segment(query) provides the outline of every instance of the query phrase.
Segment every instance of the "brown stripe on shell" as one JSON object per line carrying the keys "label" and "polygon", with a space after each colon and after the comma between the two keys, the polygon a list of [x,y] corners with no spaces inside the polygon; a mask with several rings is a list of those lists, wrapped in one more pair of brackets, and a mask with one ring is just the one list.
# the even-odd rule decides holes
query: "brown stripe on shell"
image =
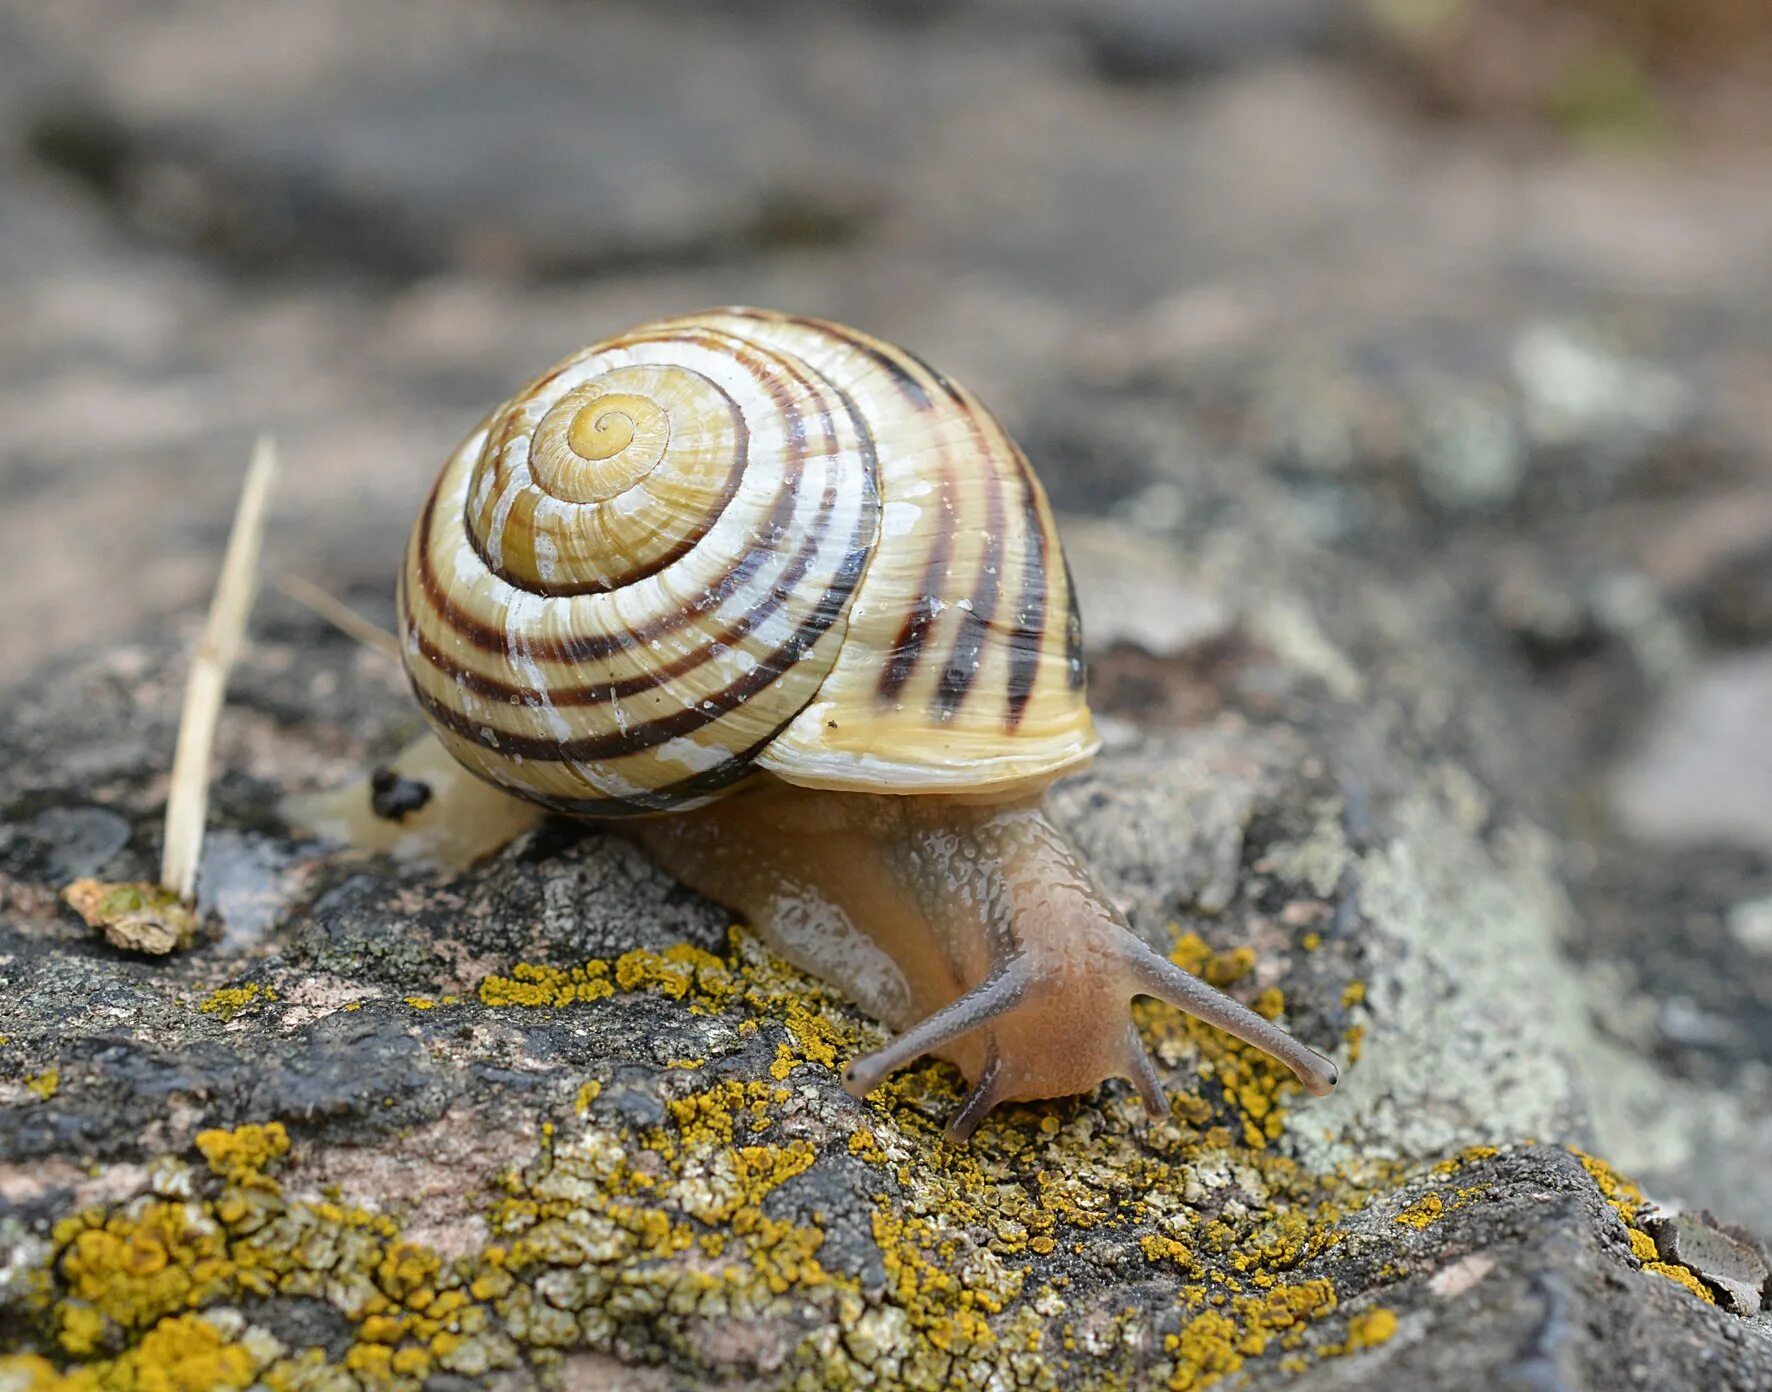
{"label": "brown stripe on shell", "polygon": [[987,444],[975,409],[949,386],[950,395],[963,415],[974,446],[974,456],[986,476],[986,519],[978,575],[968,605],[962,612],[957,633],[945,667],[937,683],[932,712],[937,721],[950,721],[966,700],[979,671],[986,642],[1000,597],[1005,519],[1002,478],[997,468],[996,451]]}
{"label": "brown stripe on shell", "polygon": [[[692,672],[717,657],[720,648],[734,646],[789,601],[792,586],[802,580],[819,550],[819,538],[813,537],[804,543],[758,607],[743,615],[699,647],[670,662],[612,682],[564,687],[550,687],[546,699],[530,688],[517,686],[458,663],[418,631],[416,647],[427,663],[464,690],[499,703],[534,708],[568,708],[605,704],[641,693]],[[756,554],[766,558],[770,542],[768,533],[757,537]],[[637,640],[629,634],[611,653],[633,645]],[[778,537],[782,529],[778,524],[771,531]]]}
{"label": "brown stripe on shell", "polygon": [[906,351],[874,340],[842,326],[810,316],[776,313],[734,307],[720,312],[756,321],[792,324],[823,333],[848,345],[882,369],[917,410],[924,411],[933,406],[933,399],[927,389],[903,363],[891,355]]}
{"label": "brown stripe on shell", "polygon": [[895,350],[923,370],[938,387],[960,408],[968,411],[978,404],[975,400],[969,405],[966,394],[960,386],[918,354],[907,348],[899,347]]}
{"label": "brown stripe on shell", "polygon": [[[939,595],[947,571],[951,550],[949,527],[944,526],[936,532],[923,565],[918,596],[913,600],[884,664],[877,686],[877,695],[883,703],[894,702],[914,673],[928,639],[930,629],[939,610]],[[940,450],[939,502],[944,514],[951,519],[955,510],[954,477],[945,447]]]}
{"label": "brown stripe on shell", "polygon": [[[932,407],[933,399],[907,368],[880,347],[861,338],[839,332],[833,335],[846,341],[882,368],[892,379],[894,383],[920,412]],[[800,320],[801,324],[816,324],[816,321]]]}
{"label": "brown stripe on shell", "polygon": [[[883,702],[893,702],[914,673],[936,612],[937,601],[934,592],[946,570],[949,550],[946,534],[937,537],[925,562],[922,580],[922,591],[912,606],[895,638],[877,686],[877,694]],[[949,490],[943,487],[944,501],[951,497]]]}
{"label": "brown stripe on shell", "polygon": [[1075,587],[1068,560],[1060,550],[1068,597],[1068,610],[1066,628],[1066,652],[1068,685],[1071,690],[1081,691],[1086,683],[1082,621]]}
{"label": "brown stripe on shell", "polygon": [[[487,725],[447,706],[421,690],[417,692],[421,704],[438,723],[507,757],[516,756],[536,762],[595,762],[635,753],[705,728],[771,684],[814,646],[843,610],[865,566],[867,554],[863,529],[871,530],[873,518],[864,510],[858,519],[850,550],[834,581],[793,635],[750,672],[694,706],[611,732],[565,740],[498,732],[489,741],[484,736]],[[822,533],[835,507],[837,487],[834,479],[827,487],[816,526]]]}
{"label": "brown stripe on shell", "polygon": [[899,350],[933,376],[965,416],[979,459],[988,463],[994,485],[989,494],[990,542],[981,566],[980,589],[984,596],[962,620],[961,632],[937,693],[936,717],[949,719],[962,703],[976,672],[977,660],[1000,598],[1004,519],[1001,491],[1004,481],[995,464],[1000,452],[1013,459],[1025,534],[1022,583],[1013,628],[1005,635],[1009,646],[1005,722],[1010,731],[1018,727],[1038,681],[1048,604],[1047,537],[1045,519],[1029,461],[992,415],[970,393],[907,350]]}
{"label": "brown stripe on shell", "polygon": [[[1000,597],[1005,517],[994,453],[985,444],[979,423],[978,404],[947,376],[907,348],[873,341],[841,326],[804,316],[786,315],[779,319],[824,332],[856,349],[885,370],[899,390],[920,412],[932,407],[934,399],[912,369],[920,369],[961,412],[976,447],[976,456],[988,471],[986,542],[971,606],[963,612],[955,642],[937,685],[930,713],[939,721],[950,721],[968,698]],[[924,568],[922,589],[897,636],[877,689],[882,700],[894,700],[915,671],[940,602],[938,597],[952,551],[945,526],[933,543]],[[940,448],[941,504],[949,518],[954,513],[953,464],[944,443]],[[1009,722],[1012,729],[1021,716],[1017,705]]]}
{"label": "brown stripe on shell", "polygon": [[[1006,711],[1006,727],[1017,729],[1037,684],[1048,607],[1047,540],[1043,509],[1025,456],[998,426],[997,432],[1016,460],[1024,523],[1032,550],[1025,563],[1016,630],[1011,636]],[[858,333],[812,317],[736,309],[725,312],[758,321],[791,323],[821,331],[852,347],[883,368],[911,403],[922,411],[934,401],[907,364],[920,368],[965,415],[982,459],[993,457],[980,441],[978,405],[958,384],[909,349],[875,342]],[[989,542],[981,572],[980,591],[987,591],[988,611],[981,621],[976,608],[962,619],[961,632],[938,685],[933,712],[938,719],[949,720],[966,699],[1000,591],[1002,511],[1000,495],[993,489],[989,496],[993,515]],[[950,557],[945,530],[936,540],[925,563],[922,591],[906,618],[883,670],[878,692],[884,701],[894,699],[913,675],[936,610],[935,590]],[[1080,625],[1073,588],[1066,584],[1070,594],[1072,647],[1070,686],[1081,687]],[[952,493],[944,466],[943,507],[952,511]]]}
{"label": "brown stripe on shell", "polygon": [[[529,644],[525,652],[541,660],[566,664],[601,660],[639,644],[668,636],[717,607],[752,578],[768,559],[768,548],[762,545],[749,548],[721,577],[688,604],[639,628],[610,634],[576,634]],[[418,554],[416,567],[422,591],[444,627],[476,649],[493,655],[508,656],[510,649],[506,632],[462,612],[443,589],[431,565],[428,542],[436,498],[434,491],[421,517],[420,529],[426,542]],[[776,539],[785,531],[796,496],[792,480],[785,472],[771,514],[758,540]]]}
{"label": "brown stripe on shell", "polygon": [[1006,695],[1008,728],[1017,729],[1036,686],[1041,663],[1049,598],[1045,521],[1029,463],[1019,448],[1012,445],[1020,485],[1024,526],[1026,535],[1021,594],[1016,615],[1016,627],[1010,651]]}
{"label": "brown stripe on shell", "polygon": [[[936,535],[924,564],[920,592],[910,608],[888,655],[877,686],[877,695],[883,703],[894,701],[914,674],[940,606],[939,596],[951,552],[948,532],[945,527]],[[764,322],[792,323],[818,331],[849,345],[883,369],[909,402],[920,412],[932,407],[934,400],[907,364],[892,355],[904,351],[879,343],[839,326],[807,316],[778,315],[743,309],[728,311],[738,317]],[[955,511],[954,478],[951,459],[944,443],[940,448],[940,504],[950,519]]]}
{"label": "brown stripe on shell", "polygon": [[495,785],[564,815],[605,819],[619,819],[655,815],[681,808],[684,804],[720,793],[755,773],[755,761],[798,714],[768,731],[761,739],[710,768],[657,788],[638,790],[624,797],[569,798],[537,792],[525,785],[508,787],[491,778]]}
{"label": "brown stripe on shell", "polygon": [[[539,693],[465,667],[432,643],[420,629],[414,628],[415,645],[428,664],[462,688],[491,701],[530,708],[568,708],[605,704],[640,693],[686,675],[714,659],[722,648],[734,646],[784,606],[817,557],[823,533],[810,534],[758,607],[744,614],[704,644],[668,663],[614,682],[550,688],[545,702]],[[835,394],[856,430],[862,458],[861,513],[868,514],[877,498],[877,460],[872,436],[859,409],[845,391],[827,382],[825,386]],[[752,574],[767,556],[783,532],[796,495],[784,482],[769,523],[746,552]],[[632,642],[650,642],[661,634],[650,624]],[[830,445],[838,445],[834,422],[822,409]],[[525,648],[525,655],[535,656],[535,648]],[[858,559],[852,552],[845,565]],[[865,561],[866,545],[859,548]]]}
{"label": "brown stripe on shell", "polygon": [[[658,814],[723,791],[753,774],[756,759],[797,718],[816,693],[816,688],[802,704],[754,743],[712,767],[661,787],[636,791],[624,798],[607,797],[574,799],[540,795],[526,787],[510,790],[539,802],[562,814],[598,818],[623,818]],[[835,394],[854,427],[862,459],[862,490],[856,531],[838,578],[844,584],[839,597],[834,586],[820,603],[831,610],[819,630],[820,634],[843,608],[864,573],[870,556],[871,522],[878,495],[876,445],[865,417],[848,392],[826,380],[824,385]],[[742,634],[774,612],[784,602],[803,570],[791,577],[785,571],[766,604],[767,612],[744,615],[717,642],[736,641]],[[810,558],[816,554],[816,535],[796,556]],[[753,554],[767,555],[767,547],[752,547]],[[832,445],[837,439],[826,417]],[[697,651],[712,655],[711,646]]]}
{"label": "brown stripe on shell", "polygon": [[[835,580],[791,639],[745,676],[694,707],[610,733],[563,741],[496,730],[491,741],[486,740],[487,721],[471,719],[414,687],[421,704],[439,723],[499,752],[539,762],[594,761],[639,751],[707,726],[772,683],[809,649],[844,609],[867,563],[874,522],[872,505],[877,498],[874,446],[852,401],[833,384],[828,384],[864,435],[865,447],[862,491],[855,532]],[[558,649],[593,640],[605,654],[651,639],[657,621],[641,630],[526,647],[527,656],[550,656]],[[835,505],[839,479],[833,474],[825,490],[809,544],[814,557],[828,531]],[[783,470],[783,492],[778,495],[777,508],[797,497],[790,485],[803,475],[804,428],[800,426],[790,434],[797,453]],[[428,546],[421,553],[420,577],[434,603],[441,592],[434,575],[428,571]],[[827,444],[834,449],[839,441],[828,408],[820,404]],[[781,355],[771,352],[781,366],[819,396],[816,386]],[[751,573],[769,553],[766,544],[746,549]],[[494,651],[506,652],[506,644],[485,625],[470,620],[484,634],[498,638]],[[434,492],[419,530],[428,533],[435,497]],[[663,621],[675,627],[678,616]]]}

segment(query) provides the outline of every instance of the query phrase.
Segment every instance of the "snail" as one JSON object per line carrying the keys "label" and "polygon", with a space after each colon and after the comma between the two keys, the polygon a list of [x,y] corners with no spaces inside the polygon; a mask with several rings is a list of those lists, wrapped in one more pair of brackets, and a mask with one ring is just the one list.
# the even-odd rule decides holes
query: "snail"
{"label": "snail", "polygon": [[445,465],[410,536],[398,596],[402,658],[419,704],[448,753],[481,779],[562,814],[617,822],[687,886],[740,913],[775,951],[838,988],[897,1033],[884,1048],[848,1064],[842,1080],[858,1098],[925,1053],[950,1059],[971,1085],[947,1132],[963,1141],[996,1103],[1086,1092],[1110,1076],[1130,1079],[1152,1118],[1169,1115],[1163,1087],[1130,1018],[1131,998],[1148,994],[1192,1013],[1281,1060],[1318,1096],[1334,1087],[1335,1065],[1146,946],[1093,881],[1079,854],[1040,809],[1044,787],[1095,754],[1075,596],[1046,497],[1025,456],[973,394],[909,352],[833,322],[734,307],[645,324],[568,356],[487,416]]}

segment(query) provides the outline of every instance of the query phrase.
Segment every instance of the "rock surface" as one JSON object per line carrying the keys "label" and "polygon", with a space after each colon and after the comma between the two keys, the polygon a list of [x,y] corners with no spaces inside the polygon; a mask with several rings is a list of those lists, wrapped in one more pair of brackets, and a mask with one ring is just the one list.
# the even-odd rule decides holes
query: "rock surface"
{"label": "rock surface", "polygon": [[[1772,1191],[1772,873],[1752,724],[1717,721],[1763,697],[1767,634],[1753,564],[1772,542],[1768,166],[1740,151],[1602,161],[1549,141],[1521,159],[1472,130],[1405,120],[1303,6],[1018,5],[810,7],[535,7],[498,26],[462,2],[280,0],[248,27],[208,0],[144,10],[0,5],[0,232],[1,555],[0,909],[0,1385],[309,1387],[748,1387],[1763,1388],[1772,1384],[1762,1239]],[[212,936],[163,959],[106,947],[57,898],[70,881],[152,876],[181,682],[252,432],[276,428],[287,459],[266,569],[311,576],[385,625],[400,541],[436,462],[511,382],[606,328],[724,299],[776,303],[853,320],[916,345],[998,405],[1066,510],[1107,750],[1051,804],[1146,938],[1342,1059],[1342,1091],[1313,1105],[1255,1055],[1154,1005],[1138,1014],[1176,1105],[1148,1128],[1128,1087],[996,1113],[963,1151],[938,1139],[959,1080],[927,1063],[858,1104],[835,1070],[881,1030],[604,832],[550,821],[458,872],[321,844],[293,825],[287,799],[384,765],[420,728],[398,672],[268,587],[223,720],[201,890]]]}
{"label": "rock surface", "polygon": [[204,881],[227,937],[169,959],[135,959],[101,944],[54,900],[67,861],[118,879],[148,871],[179,669],[175,645],[124,646],[15,692],[4,728],[6,1066],[15,1079],[0,1132],[11,1338],[59,1362],[232,1367],[285,1386],[414,1385],[427,1379],[590,1382],[619,1363],[650,1367],[660,1386],[720,1377],[758,1386],[1080,1385],[1108,1367],[1132,1382],[1193,1386],[1245,1369],[1261,1384],[1336,1387],[1352,1378],[1478,1386],[1549,1377],[1607,1385],[1755,1387],[1772,1375],[1772,1348],[1646,1235],[1643,1197],[1599,1162],[1522,1136],[1583,1138],[1584,1098],[1557,999],[1574,981],[1553,948],[1539,857],[1472,813],[1468,783],[1389,760],[1366,775],[1399,790],[1356,815],[1329,751],[1356,742],[1275,714],[1274,702],[1359,722],[1309,679],[1256,651],[1221,678],[1231,705],[1203,726],[1129,735],[1089,773],[1059,788],[1054,804],[1148,936],[1354,1064],[1337,1099],[1305,1107],[1268,1062],[1156,1006],[1139,1014],[1177,1100],[1170,1122],[1145,1128],[1129,1088],[997,1113],[966,1150],[939,1141],[959,1080],[944,1064],[914,1067],[865,1104],[842,1092],[836,1066],[881,1037],[880,1028],[669,882],[617,837],[550,823],[474,870],[448,875],[293,838],[276,811],[285,792],[359,766],[413,721],[383,660],[314,628],[300,641],[260,642],[235,681]]}

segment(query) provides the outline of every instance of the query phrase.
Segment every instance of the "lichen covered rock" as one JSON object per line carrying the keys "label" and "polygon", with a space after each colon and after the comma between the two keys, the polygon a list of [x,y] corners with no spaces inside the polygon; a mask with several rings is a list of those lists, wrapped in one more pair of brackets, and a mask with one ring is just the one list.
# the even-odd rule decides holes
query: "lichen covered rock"
{"label": "lichen covered rock", "polygon": [[[410,711],[379,660],[312,633],[293,646],[261,642],[236,682],[205,881],[224,936],[157,960],[106,947],[55,899],[67,871],[140,878],[153,854],[177,647],[158,643],[56,670],[8,704],[0,859],[6,975],[0,1318],[8,1347],[0,1386],[319,1388],[598,1385],[627,1368],[643,1385],[879,1388],[1277,1385],[1479,1386],[1549,1375],[1680,1385],[1702,1364],[1707,1386],[1751,1388],[1772,1376],[1772,1350],[1648,1235],[1643,1197],[1601,1163],[1556,1144],[1583,1134],[1581,1089],[1560,1048],[1541,868],[1526,848],[1482,836],[1465,786],[1439,772],[1356,817],[1325,732],[1233,700],[1216,719],[1177,732],[1130,734],[1053,802],[1150,941],[1350,1065],[1342,1097],[1312,1105],[1268,1058],[1153,1002],[1136,1012],[1174,1098],[1169,1120],[1147,1126],[1129,1086],[996,1112],[967,1148],[940,1139],[961,1079],[939,1062],[909,1068],[865,1103],[841,1090],[840,1063],[883,1039],[880,1027],[603,832],[550,822],[469,871],[443,872],[301,840],[278,813],[287,792],[361,771],[410,727]],[[130,834],[72,868],[40,830],[48,815],[119,818]]]}

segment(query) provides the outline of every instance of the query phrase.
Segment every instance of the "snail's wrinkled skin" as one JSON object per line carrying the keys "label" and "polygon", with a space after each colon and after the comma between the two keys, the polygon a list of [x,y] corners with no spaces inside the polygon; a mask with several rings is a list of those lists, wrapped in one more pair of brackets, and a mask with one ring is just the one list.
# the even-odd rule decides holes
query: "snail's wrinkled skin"
{"label": "snail's wrinkled skin", "polygon": [[989,805],[956,799],[820,792],[772,782],[697,811],[630,824],[626,829],[685,884],[743,914],[774,949],[839,988],[899,1033],[886,1047],[847,1066],[844,1083],[856,1097],[872,1091],[894,1070],[928,1053],[953,1061],[974,1086],[948,1127],[950,1139],[963,1140],[997,1103],[1083,1093],[1111,1076],[1132,1080],[1152,1118],[1169,1113],[1162,1086],[1130,1019],[1129,1002],[1137,994],[1163,998],[1284,1061],[1317,1096],[1334,1088],[1338,1070],[1270,1022],[1184,972],[1143,944],[1093,881],[1078,854],[1042,812],[1037,798]]}

